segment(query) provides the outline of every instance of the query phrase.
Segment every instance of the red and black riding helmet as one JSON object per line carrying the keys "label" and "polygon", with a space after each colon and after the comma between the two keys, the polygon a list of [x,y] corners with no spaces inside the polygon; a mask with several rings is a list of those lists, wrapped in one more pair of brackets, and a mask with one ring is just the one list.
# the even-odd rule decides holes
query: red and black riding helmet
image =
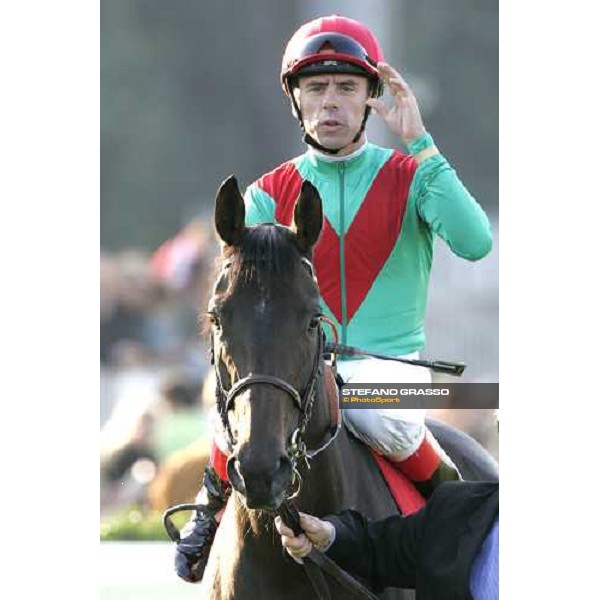
{"label": "red and black riding helmet", "polygon": [[291,97],[292,84],[296,76],[323,73],[350,73],[367,76],[372,84],[371,90],[372,96],[380,96],[383,91],[383,84],[378,75],[376,63],[384,60],[383,52],[376,37],[367,27],[355,20],[336,15],[331,15],[313,20],[301,26],[294,34],[288,43],[283,58],[281,72],[281,81],[284,92]]}

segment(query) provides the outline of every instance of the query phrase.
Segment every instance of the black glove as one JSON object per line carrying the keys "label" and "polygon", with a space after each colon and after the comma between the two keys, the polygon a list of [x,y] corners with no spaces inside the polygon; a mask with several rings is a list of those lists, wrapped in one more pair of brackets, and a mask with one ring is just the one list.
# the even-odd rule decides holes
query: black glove
{"label": "black glove", "polygon": [[178,576],[187,582],[194,583],[201,581],[208,559],[213,540],[216,533],[217,525],[214,517],[205,515],[199,511],[194,519],[188,523],[181,533],[181,538],[176,547],[175,568]]}

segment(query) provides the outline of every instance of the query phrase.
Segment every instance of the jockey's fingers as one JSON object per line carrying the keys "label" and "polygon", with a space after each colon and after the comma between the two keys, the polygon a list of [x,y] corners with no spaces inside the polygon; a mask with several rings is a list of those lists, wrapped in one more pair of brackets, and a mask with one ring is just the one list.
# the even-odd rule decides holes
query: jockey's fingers
{"label": "jockey's fingers", "polygon": [[400,93],[403,95],[408,95],[412,93],[410,89],[404,80],[396,78],[390,78],[389,82],[390,90],[394,93]]}
{"label": "jockey's fingers", "polygon": [[300,513],[300,524],[301,526],[307,534],[322,534],[325,530],[324,522],[320,519],[311,515]]}
{"label": "jockey's fingers", "polygon": [[392,79],[399,80],[402,86],[408,88],[408,84],[399,72],[388,64],[389,63],[381,62],[376,64],[379,72],[382,77],[386,82]]}
{"label": "jockey's fingers", "polygon": [[383,78],[386,83],[392,78],[398,78],[402,79],[402,78],[399,72],[387,63],[383,62],[377,63],[377,68],[381,77]]}
{"label": "jockey's fingers", "polygon": [[280,535],[285,536],[292,538],[295,536],[292,530],[284,524],[280,516],[276,516],[275,521],[275,525],[277,530]]}
{"label": "jockey's fingers", "polygon": [[302,557],[309,553],[312,548],[312,544],[304,534],[297,537],[291,537],[284,535],[282,537],[282,544],[293,557]]}
{"label": "jockey's fingers", "polygon": [[371,98],[367,100],[367,105],[374,109],[378,115],[384,119],[386,118],[389,112],[389,109],[382,100]]}

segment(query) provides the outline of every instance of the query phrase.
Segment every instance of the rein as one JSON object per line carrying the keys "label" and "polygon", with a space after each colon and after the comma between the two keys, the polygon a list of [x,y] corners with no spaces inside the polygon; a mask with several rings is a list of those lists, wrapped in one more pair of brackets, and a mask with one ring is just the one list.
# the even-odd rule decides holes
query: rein
{"label": "rein", "polygon": [[[331,595],[326,581],[323,575],[323,570],[333,578],[343,587],[357,598],[364,600],[378,600],[377,597],[322,552],[314,548],[302,559],[302,564],[308,577],[319,600],[331,600]],[[295,537],[304,532],[300,525],[299,513],[294,504],[285,500],[277,512],[286,526],[293,530]]]}

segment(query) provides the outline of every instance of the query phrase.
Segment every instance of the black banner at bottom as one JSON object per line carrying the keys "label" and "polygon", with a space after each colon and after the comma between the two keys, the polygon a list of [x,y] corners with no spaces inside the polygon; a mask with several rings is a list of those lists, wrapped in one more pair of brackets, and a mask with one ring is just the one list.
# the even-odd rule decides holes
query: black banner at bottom
{"label": "black banner at bottom", "polygon": [[392,383],[363,383],[351,382],[343,385],[340,392],[339,405],[341,409],[407,409],[411,408],[430,409],[496,409],[499,405],[499,383],[456,383],[414,384]]}

